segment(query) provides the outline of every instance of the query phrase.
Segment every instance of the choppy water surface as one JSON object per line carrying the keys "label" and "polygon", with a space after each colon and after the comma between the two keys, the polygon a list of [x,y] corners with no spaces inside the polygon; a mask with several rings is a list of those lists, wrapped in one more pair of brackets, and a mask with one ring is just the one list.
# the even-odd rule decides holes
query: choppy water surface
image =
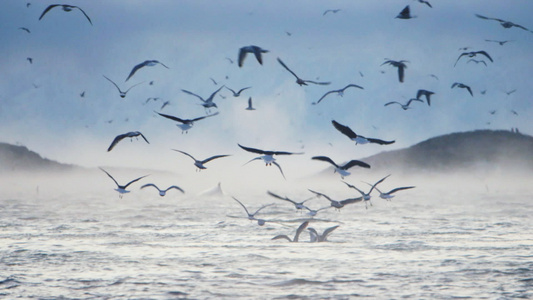
{"label": "choppy water surface", "polygon": [[[447,299],[451,298],[500,299],[533,297],[533,246],[532,223],[533,207],[531,193],[503,192],[483,195],[451,193],[445,194],[420,189],[398,195],[391,203],[374,197],[374,205],[367,210],[361,202],[339,212],[332,209],[321,212],[310,225],[319,231],[337,224],[341,225],[330,237],[329,242],[311,244],[306,231],[300,243],[290,243],[284,240],[270,240],[277,234],[293,235],[296,227],[307,217],[295,211],[293,206],[266,196],[242,200],[254,210],[262,204],[277,203],[271,208],[265,209],[264,218],[272,221],[261,227],[245,218],[241,207],[229,197],[202,197],[168,196],[164,198],[130,194],[121,199],[108,195],[90,195],[51,197],[35,197],[0,199],[0,296],[6,298],[33,298],[46,299],[69,298],[133,298],[168,299],[175,298],[280,299],[355,298],[359,297],[380,298]],[[318,199],[308,205],[320,207],[327,202]]]}

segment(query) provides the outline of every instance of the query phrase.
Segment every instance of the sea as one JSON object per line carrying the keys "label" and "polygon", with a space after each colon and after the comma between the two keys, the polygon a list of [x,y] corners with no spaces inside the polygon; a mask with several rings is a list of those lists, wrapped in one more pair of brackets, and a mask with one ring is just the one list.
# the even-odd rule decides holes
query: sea
{"label": "sea", "polygon": [[[252,212],[264,205],[274,203],[257,214],[267,222],[263,227],[248,219],[242,207],[226,193],[190,195],[172,191],[162,198],[155,192],[135,190],[121,198],[112,188],[81,193],[47,193],[43,187],[23,193],[1,193],[0,198],[0,298],[5,299],[359,299],[533,299],[533,189],[526,185],[510,187],[502,183],[457,187],[455,183],[435,182],[430,186],[415,184],[417,188],[399,192],[390,202],[373,195],[371,206],[356,202],[338,210],[332,208],[321,211],[313,217],[295,209],[294,205],[263,194],[238,198]],[[308,230],[304,231],[297,243],[271,239],[278,234],[294,235],[297,227],[306,220],[319,232],[339,224],[324,243],[311,243]],[[306,205],[316,208],[327,206],[328,202],[322,198],[308,201]],[[290,194],[296,201],[310,196],[301,191]]]}

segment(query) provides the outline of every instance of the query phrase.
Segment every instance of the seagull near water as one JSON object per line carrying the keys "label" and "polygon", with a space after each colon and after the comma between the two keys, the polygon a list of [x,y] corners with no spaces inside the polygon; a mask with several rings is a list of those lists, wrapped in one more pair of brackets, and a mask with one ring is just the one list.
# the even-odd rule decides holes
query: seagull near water
{"label": "seagull near water", "polygon": [[340,174],[343,180],[345,176],[349,176],[351,173],[347,171],[349,169],[355,166],[357,166],[365,168],[368,168],[372,167],[368,164],[364,162],[357,160],[351,160],[345,164],[343,165],[339,165],[335,163],[332,159],[326,156],[315,156],[310,159],[324,161],[329,163],[333,165],[335,168],[334,172]]}
{"label": "seagull near water", "polygon": [[192,128],[194,124],[194,122],[210,117],[218,115],[218,112],[217,112],[213,114],[200,117],[192,119],[183,119],[173,116],[155,112],[159,115],[168,119],[178,122],[183,123],[181,124],[176,124],[182,131],[182,135],[184,132],[188,134],[188,130]]}
{"label": "seagull near water", "polygon": [[126,190],[127,187],[133,183],[143,178],[148,176],[149,175],[142,176],[129,182],[125,185],[121,185],[106,171],[102,168],[99,169],[101,170],[105,173],[114,181],[117,186],[116,191],[119,192],[119,197],[122,198],[124,193],[128,193],[131,191]]}
{"label": "seagull near water", "polygon": [[329,82],[318,82],[310,80],[304,80],[299,77],[291,70],[290,70],[280,58],[277,58],[277,61],[288,71],[295,77],[296,77],[296,83],[300,85],[300,86],[305,85],[307,85],[307,83],[311,83],[319,85],[328,85],[331,83]]}
{"label": "seagull near water", "polygon": [[410,106],[411,102],[416,101],[423,102],[423,100],[414,98],[412,98],[405,104],[399,103],[401,102],[393,101],[389,102],[383,105],[385,106],[392,105],[392,104],[396,104],[400,105],[403,110],[407,110],[412,108]]}
{"label": "seagull near water", "polygon": [[[403,190],[415,188],[415,186],[408,186],[406,187],[401,187],[395,188],[391,190],[388,192],[383,192],[376,187],[375,188],[380,194],[380,196],[379,197],[385,200],[390,201],[395,195],[392,194],[394,193]],[[367,184],[371,185],[368,183],[367,183]]]}
{"label": "seagull near water", "polygon": [[300,202],[297,202],[288,198],[289,197],[282,197],[272,192],[268,191],[267,190],[267,194],[275,198],[289,202],[293,204],[297,210],[301,210],[307,207],[303,204],[306,202],[314,198],[315,197],[312,197]]}
{"label": "seagull near water", "polygon": [[332,119],[332,123],[335,128],[340,132],[345,135],[357,144],[361,144],[374,143],[382,145],[388,145],[393,143],[396,141],[386,141],[374,138],[367,138],[363,136],[359,135],[358,135],[354,132],[347,126],[343,125],[339,123]]}
{"label": "seagull near water", "polygon": [[153,187],[158,190],[160,196],[163,197],[164,197],[169,190],[174,189],[181,191],[183,193],[185,193],[183,189],[175,185],[173,185],[164,190],[161,189],[154,184],[153,183],[149,183],[142,186],[141,185],[141,189],[143,189],[149,187]]}
{"label": "seagull near water", "polygon": [[119,142],[125,138],[131,138],[140,136],[149,144],[148,140],[146,138],[141,132],[137,131],[133,131],[127,133],[121,134],[115,137],[111,144],[108,148],[107,150],[108,152],[112,150]]}
{"label": "seagull near water", "polygon": [[253,53],[258,61],[262,66],[263,62],[262,57],[262,53],[268,53],[269,51],[270,50],[266,50],[254,45],[250,45],[250,46],[241,47],[239,50],[238,57],[238,63],[239,67],[242,67],[245,59],[247,55],[247,53]]}
{"label": "seagull near water", "polygon": [[104,75],[102,76],[107,79],[109,81],[116,87],[119,92],[119,94],[121,98],[125,98],[127,93],[134,87],[144,82],[138,83],[132,86],[125,91],[123,91],[119,88],[117,84],[110,79]]}
{"label": "seagull near water", "polygon": [[186,90],[182,89],[182,93],[183,92],[196,97],[200,99],[203,103],[201,104],[206,110],[206,112],[209,112],[211,107],[215,107],[218,108],[216,104],[216,103],[213,102],[215,96],[224,86],[222,86],[214,92],[206,99],[196,94]]}
{"label": "seagull near water", "polygon": [[286,235],[278,235],[272,238],[272,240],[281,239],[285,239],[289,241],[290,242],[298,242],[299,240],[299,236],[308,225],[309,223],[309,221],[304,221],[297,229],[295,235],[293,239],[290,238]]}
{"label": "seagull near water", "polygon": [[354,84],[348,84],[348,85],[341,89],[329,91],[324,94],[317,102],[315,102],[311,103],[315,105],[321,102],[326,96],[333,93],[335,93],[339,94],[337,95],[342,97],[344,95],[344,91],[349,88],[352,87],[361,89],[365,89],[364,88],[358,85]]}
{"label": "seagull near water", "polygon": [[240,204],[244,209],[247,214],[249,220],[256,221],[257,221],[259,226],[263,226],[264,225],[266,221],[263,219],[259,219],[254,216],[257,214],[263,209],[269,206],[274,205],[272,204],[263,205],[258,209],[252,214],[250,214],[246,207],[245,208],[244,204],[234,197],[231,197]]}
{"label": "seagull near water", "polygon": [[90,23],[92,26],[92,22],[88,15],[83,11],[80,7],[71,5],[63,4],[52,4],[54,5],[49,5],[43,12],[39,18],[39,21],[43,18],[46,13],[47,13],[52,9],[59,6],[60,7],[61,7],[63,11],[68,12],[72,11],[73,9],[77,9],[81,11]]}
{"label": "seagull near water", "polygon": [[154,66],[158,64],[159,64],[168,69],[169,69],[166,65],[162,63],[157,60],[147,60],[143,62],[138,64],[135,66],[133,68],[125,81],[127,81],[140,69],[146,66]]}
{"label": "seagull near water", "polygon": [[471,58],[475,57],[479,54],[483,55],[488,58],[492,63],[493,61],[493,60],[490,56],[486,51],[481,50],[481,51],[464,52],[459,56],[454,65],[454,67],[455,67],[457,63],[461,58],[461,57],[466,56]]}
{"label": "seagull near water", "polygon": [[330,197],[322,193],[317,192],[310,189],[307,189],[311,192],[315,194],[319,197],[323,197],[330,201],[330,206],[336,208],[338,211],[346,205],[362,201],[364,197],[351,198],[343,200],[339,200],[341,201],[331,199]]}
{"label": "seagull near water", "polygon": [[378,184],[382,183],[384,180],[390,176],[390,174],[389,174],[372,185],[371,186],[370,190],[366,193],[354,186],[344,181],[341,181],[344,183],[350,188],[357,190],[362,196],[362,200],[364,201],[366,210],[368,208],[367,203],[368,201],[372,207],[371,199],[371,195],[370,195],[374,188],[376,188]]}
{"label": "seagull near water", "polygon": [[265,163],[268,166],[273,164],[277,166],[281,173],[284,178],[285,178],[285,176],[282,170],[280,165],[276,162],[276,159],[272,156],[277,155],[283,155],[304,154],[302,153],[297,153],[282,151],[269,151],[258,149],[243,146],[239,144],[238,145],[239,147],[246,151],[258,154],[262,154],[262,156],[254,158],[246,163],[245,164],[245,165],[255,160],[257,160],[262,159]]}
{"label": "seagull near water", "polygon": [[386,61],[380,65],[382,66],[386,64],[390,64],[391,66],[399,68],[398,69],[398,74],[399,82],[403,83],[404,81],[404,76],[405,70],[407,67],[408,66],[404,63],[410,61],[404,60],[396,61],[388,59],[386,59]]}
{"label": "seagull near water", "polygon": [[468,91],[471,95],[473,98],[473,93],[470,87],[469,86],[462,83],[454,82],[456,83],[453,83],[451,87],[452,89],[456,87],[461,88],[467,89]]}
{"label": "seagull near water", "polygon": [[229,156],[231,155],[217,155],[207,158],[203,160],[198,160],[191,155],[183,151],[175,149],[171,149],[174,151],[176,151],[188,156],[194,160],[194,164],[197,168],[198,172],[200,170],[206,169],[207,168],[203,165],[210,161],[215,159]]}
{"label": "seagull near water", "polygon": [[327,237],[336,229],[341,225],[335,225],[337,226],[330,227],[325,230],[324,231],[321,235],[313,228],[311,227],[308,228],[308,230],[310,234],[310,242],[323,242],[327,241]]}

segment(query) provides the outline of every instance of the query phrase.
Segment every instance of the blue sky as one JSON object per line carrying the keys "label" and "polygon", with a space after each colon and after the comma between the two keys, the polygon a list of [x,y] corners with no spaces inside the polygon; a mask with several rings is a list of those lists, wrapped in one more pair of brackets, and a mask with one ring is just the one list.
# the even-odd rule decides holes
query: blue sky
{"label": "blue sky", "polygon": [[[475,14],[507,20],[532,29],[533,2],[526,0],[498,1],[430,1],[433,9],[414,1],[74,1],[67,3],[80,6],[92,19],[93,27],[79,11],[65,12],[55,7],[39,22],[40,13],[52,2],[34,0],[28,9],[25,1],[5,0],[0,11],[0,28],[3,71],[0,75],[0,140],[5,142],[22,144],[50,159],[87,166],[106,165],[174,169],[190,162],[169,149],[179,149],[200,157],[232,153],[232,162],[240,165],[255,156],[238,149],[237,144],[271,150],[304,151],[306,161],[313,155],[328,155],[339,161],[368,156],[382,151],[403,148],[437,135],[479,129],[509,129],[515,126],[528,135],[533,131],[532,117],[533,33],[516,28],[504,29],[497,21],[476,19]],[[188,134],[182,134],[173,122],[155,115],[164,100],[171,104],[160,112],[184,118],[194,118],[205,114],[197,99],[180,91],[185,89],[206,97],[222,84],[235,89],[252,86],[237,99],[224,89],[220,92],[226,99],[216,96],[219,116],[197,122]],[[391,146],[368,145],[356,146],[331,126],[332,119],[349,126],[359,135],[397,141]],[[406,101],[414,96],[419,88],[435,91],[431,106],[415,102],[412,110],[405,111],[393,106],[383,107],[389,101]],[[248,45],[257,45],[271,52],[264,54],[264,63],[261,67],[250,55],[241,69],[236,64],[238,48]],[[465,57],[454,67],[460,48],[469,46],[469,51],[486,50],[495,61],[486,65],[469,63]],[[105,151],[116,135],[135,130],[142,131],[151,143],[123,141],[110,153]],[[276,62],[277,56],[302,78],[332,82],[329,86],[298,86],[292,76]],[[350,83],[363,86],[365,90],[349,89],[342,98],[332,94],[318,105],[310,105],[329,90],[341,88]],[[408,60],[404,83],[398,83],[396,68],[382,64],[386,59]],[[128,82],[124,81],[135,64],[155,58],[169,67],[156,66],[140,69]],[[123,89],[143,81],[122,100],[116,90],[102,75],[107,75]],[[394,18],[408,3],[416,19],[402,20]],[[472,86],[474,98],[464,90],[449,88],[456,81]],[[244,111],[249,95],[253,98],[257,111]],[[485,40],[511,40],[502,46]],[[325,9],[342,9],[338,13],[323,15]],[[158,102],[144,103],[148,97],[161,97]],[[23,32],[18,27],[27,27],[32,33]],[[510,96],[504,93],[516,89]]]}

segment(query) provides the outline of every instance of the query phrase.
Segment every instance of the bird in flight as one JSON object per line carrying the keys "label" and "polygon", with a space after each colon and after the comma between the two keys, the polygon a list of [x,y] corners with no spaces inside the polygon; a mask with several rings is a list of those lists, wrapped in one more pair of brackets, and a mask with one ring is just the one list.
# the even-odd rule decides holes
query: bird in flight
{"label": "bird in flight", "polygon": [[246,207],[245,208],[244,204],[234,197],[231,197],[240,204],[244,209],[247,215],[249,220],[255,220],[257,221],[259,226],[263,226],[264,225],[266,221],[265,220],[256,218],[255,215],[257,214],[263,209],[269,206],[274,205],[272,204],[264,205],[257,210],[252,214],[250,214]]}
{"label": "bird in flight", "polygon": [[272,238],[272,240],[281,239],[283,238],[288,240],[290,242],[298,242],[299,240],[299,236],[308,225],[309,223],[309,221],[304,221],[297,229],[295,235],[293,239],[290,238],[286,235],[278,235]]}
{"label": "bird in flight", "polygon": [[501,41],[495,40],[485,39],[485,41],[490,42],[498,43],[501,47],[502,46],[506,43],[511,42],[511,40],[507,40]]}
{"label": "bird in flight", "polygon": [[246,46],[239,49],[238,58],[238,63],[239,67],[242,67],[245,59],[247,55],[247,53],[253,53],[258,61],[262,66],[263,62],[262,57],[262,53],[268,53],[269,51],[270,50],[266,50],[254,45],[249,45],[251,46]]}
{"label": "bird in flight", "polygon": [[315,194],[319,197],[323,197],[330,201],[330,206],[336,208],[338,211],[346,205],[362,201],[363,197],[345,199],[340,201],[331,199],[330,197],[322,193],[317,192],[310,189],[307,189],[311,192]]}
{"label": "bird in flight", "polygon": [[81,11],[85,16],[92,26],[92,22],[88,15],[79,7],[77,6],[62,4],[52,4],[54,5],[49,5],[43,12],[39,18],[40,21],[44,16],[47,13],[52,9],[59,6],[60,7],[64,10],[62,11],[69,12],[73,10],[73,9],[77,9]]}
{"label": "bird in flight", "polygon": [[149,183],[142,186],[141,185],[141,189],[143,189],[149,187],[153,187],[158,190],[160,196],[163,197],[167,194],[165,193],[172,189],[176,189],[182,192],[183,193],[185,193],[183,189],[175,185],[173,185],[164,190],[161,189],[154,184],[153,183]]}
{"label": "bird in flight", "polygon": [[454,67],[455,67],[457,63],[461,58],[461,57],[466,56],[472,58],[478,55],[479,54],[483,55],[488,58],[492,63],[493,61],[493,60],[490,56],[486,51],[473,51],[471,52],[465,52],[460,55],[456,61],[454,65]]}
{"label": "bird in flight", "polygon": [[403,19],[407,19],[416,18],[416,16],[411,15],[410,12],[410,8],[408,4],[395,18]]}
{"label": "bird in flight", "polygon": [[396,141],[386,141],[374,138],[367,138],[363,136],[359,135],[358,135],[354,132],[347,126],[343,125],[339,123],[332,119],[332,123],[335,128],[340,132],[350,138],[351,140],[356,142],[356,144],[361,144],[374,143],[382,145],[388,145],[393,143]]}
{"label": "bird in flight", "polygon": [[119,192],[119,197],[122,198],[123,194],[128,193],[131,191],[126,190],[127,187],[133,183],[143,178],[148,176],[149,175],[142,176],[129,182],[125,185],[121,185],[106,171],[102,168],[99,169],[101,170],[105,173],[114,181],[117,186],[116,191]]}
{"label": "bird in flight", "polygon": [[416,0],[420,3],[425,4],[431,8],[432,8],[432,6],[428,1],[422,0]]}
{"label": "bird in flight", "polygon": [[226,89],[227,89],[233,93],[233,97],[239,97],[242,91],[246,90],[247,89],[252,88],[250,87],[246,87],[241,89],[236,92],[232,89],[226,86],[225,85]]}
{"label": "bird in flight", "polygon": [[141,132],[137,131],[133,131],[123,134],[121,134],[115,137],[111,144],[108,148],[107,150],[108,152],[112,150],[119,142],[125,138],[131,138],[140,136],[149,144],[148,140],[145,137]]}
{"label": "bird in flight", "polygon": [[289,197],[282,197],[272,192],[268,191],[267,190],[267,194],[275,198],[289,202],[293,204],[297,210],[301,210],[307,207],[303,204],[306,202],[314,198],[315,197],[312,197],[300,202],[297,202],[288,198]]}
{"label": "bird in flight", "polygon": [[194,164],[197,168],[197,170],[207,169],[206,168],[204,164],[205,164],[210,161],[215,159],[230,156],[228,155],[217,155],[207,158],[203,160],[198,160],[196,159],[191,155],[183,151],[175,149],[171,149],[173,150],[181,153],[187,156],[188,156],[194,160]]}
{"label": "bird in flight", "polygon": [[468,91],[471,95],[473,98],[473,93],[470,87],[469,86],[462,83],[454,82],[456,83],[453,83],[451,87],[452,89],[456,87],[460,88],[464,88],[468,90]]}
{"label": "bird in flight", "polygon": [[351,173],[347,170],[355,166],[357,166],[365,168],[370,168],[370,165],[364,162],[357,160],[351,160],[345,164],[343,165],[339,165],[335,163],[332,159],[326,156],[315,156],[310,159],[324,161],[329,163],[335,167],[335,168],[334,172],[340,174],[343,180],[345,176],[349,176]]}
{"label": "bird in flight", "polygon": [[310,227],[309,226],[308,230],[310,234],[310,242],[323,242],[327,241],[327,237],[336,229],[341,225],[338,225],[328,228],[320,235],[314,228]]}
{"label": "bird in flight", "polygon": [[384,106],[393,105],[391,104],[396,104],[400,105],[403,110],[406,110],[411,108],[410,106],[411,102],[416,101],[423,102],[423,100],[414,98],[408,100],[408,102],[404,104],[401,103],[396,101],[392,101],[385,104]]}
{"label": "bird in flight", "polygon": [[25,31],[28,33],[31,33],[29,29],[25,27],[19,27],[18,29]]}
{"label": "bird in flight", "polygon": [[340,9],[327,9],[329,10],[325,10],[323,14],[323,16],[324,16],[329,13],[331,12],[331,13],[335,14],[340,11],[342,10]]}
{"label": "bird in flight", "polygon": [[283,155],[304,154],[302,153],[297,153],[282,151],[269,151],[258,149],[243,146],[239,144],[237,145],[244,150],[249,152],[258,154],[262,154],[262,156],[257,157],[245,163],[245,165],[251,162],[252,161],[262,159],[265,163],[268,166],[273,164],[278,167],[278,168],[285,179],[285,176],[282,170],[280,165],[276,162],[276,159],[272,156],[277,155]]}
{"label": "bird in flight", "polygon": [[183,124],[176,124],[182,131],[182,135],[184,132],[188,134],[188,130],[193,127],[194,123],[195,122],[199,120],[205,119],[205,118],[214,116],[218,115],[218,112],[213,114],[200,117],[192,119],[183,119],[173,116],[155,112],[159,115],[166,118],[177,122],[182,123]]}
{"label": "bird in flight", "polygon": [[216,104],[216,103],[213,102],[215,96],[224,86],[222,86],[214,92],[206,99],[205,99],[198,95],[189,91],[185,90],[182,89],[182,93],[183,92],[196,97],[200,99],[203,103],[201,104],[206,110],[206,112],[210,112],[210,108],[213,107],[214,107],[218,108]]}
{"label": "bird in flight", "polygon": [[252,104],[252,97],[249,97],[248,102],[248,108],[247,106],[246,110],[255,110],[255,109]]}
{"label": "bird in flight", "polygon": [[478,18],[486,20],[494,20],[500,22],[500,25],[505,28],[508,29],[514,27],[515,27],[528,31],[533,32],[525,27],[514,23],[509,21],[502,20],[502,19],[486,17],[478,14],[475,14]]}
{"label": "bird in flight", "polygon": [[290,70],[280,58],[277,58],[277,61],[288,71],[295,77],[296,77],[296,83],[300,85],[300,86],[305,85],[307,85],[307,83],[311,83],[319,85],[328,85],[331,83],[329,82],[319,82],[308,80],[304,80],[300,78],[291,70]]}
{"label": "bird in flight", "polygon": [[348,84],[348,85],[341,89],[329,91],[324,94],[317,102],[313,102],[313,104],[317,104],[321,102],[326,96],[333,93],[337,93],[337,95],[342,97],[344,94],[345,90],[351,87],[362,89],[364,89],[364,88],[358,85],[354,84]]}
{"label": "bird in flight", "polygon": [[127,93],[134,87],[144,82],[138,83],[132,86],[125,91],[123,91],[119,88],[117,84],[110,79],[104,75],[102,76],[107,79],[109,81],[116,87],[119,92],[119,94],[121,98],[125,98]]}
{"label": "bird in flight", "polygon": [[467,62],[467,63],[472,62],[477,63],[475,64],[482,63],[486,66],[487,66],[486,62],[483,60],[469,59]]}
{"label": "bird in flight", "polygon": [[341,182],[343,182],[350,188],[357,190],[362,196],[363,200],[365,204],[365,208],[367,208],[367,202],[369,202],[372,207],[371,199],[371,195],[370,195],[374,188],[376,188],[378,184],[382,183],[384,180],[390,176],[390,174],[389,174],[372,185],[371,186],[370,190],[366,193],[354,186],[344,181]]}
{"label": "bird in flight", "polygon": [[403,60],[397,61],[386,59],[386,61],[380,65],[382,66],[386,64],[390,64],[391,66],[399,68],[398,69],[398,74],[399,82],[403,83],[404,81],[404,74],[405,70],[407,67],[405,63],[409,61]]}
{"label": "bird in flight", "polygon": [[417,92],[416,99],[421,100],[423,100],[419,98],[425,95],[428,106],[430,106],[430,99],[431,95],[435,94],[434,92],[423,89],[419,89]]}
{"label": "bird in flight", "polygon": [[162,63],[157,60],[147,60],[134,66],[127,78],[126,81],[127,81],[140,69],[146,66],[154,66],[158,64],[159,64],[168,69],[169,69],[166,65]]}

